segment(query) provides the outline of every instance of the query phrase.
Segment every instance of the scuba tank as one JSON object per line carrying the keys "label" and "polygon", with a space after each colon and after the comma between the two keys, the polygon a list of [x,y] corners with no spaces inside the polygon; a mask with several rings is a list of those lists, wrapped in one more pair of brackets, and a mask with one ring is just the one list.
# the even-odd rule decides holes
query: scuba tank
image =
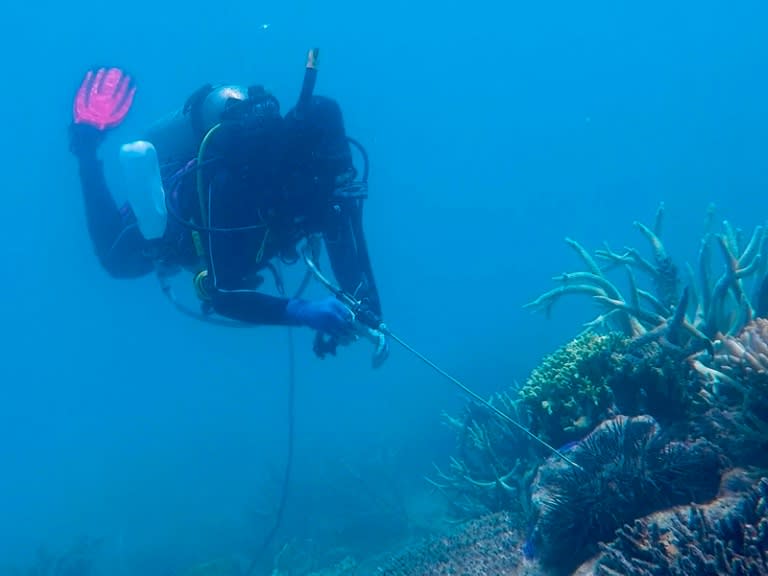
{"label": "scuba tank", "polygon": [[201,142],[208,130],[222,120],[225,112],[232,103],[248,99],[248,91],[240,86],[232,85],[213,86],[208,84],[195,91],[183,106],[152,125],[145,133],[142,139],[123,145],[120,150],[120,163],[122,171],[122,183],[129,203],[137,219],[140,232],[148,240],[159,239],[165,234],[168,213],[163,183],[188,162],[197,156]]}
{"label": "scuba tank", "polygon": [[167,210],[165,196],[156,149],[150,142],[140,140],[121,146],[119,155],[123,176],[123,183],[127,196],[127,200],[137,219],[138,226],[142,235],[148,240],[159,239],[164,235],[167,222]]}
{"label": "scuba tank", "polygon": [[[147,239],[159,239],[165,234],[168,212],[164,183],[192,160],[201,156],[208,138],[223,121],[232,119],[246,129],[258,127],[266,118],[279,117],[279,102],[260,86],[245,87],[231,84],[212,85],[207,83],[191,94],[183,106],[167,115],[148,128],[141,139],[124,145],[120,148],[120,160],[127,199],[137,219],[141,233]],[[297,117],[303,120],[309,107],[316,80],[317,48],[309,51],[301,93],[296,108]],[[203,217],[202,226],[207,225]]]}
{"label": "scuba tank", "polygon": [[248,89],[237,85],[216,85],[206,84],[191,94],[183,106],[162,118],[146,130],[142,139],[151,142],[157,151],[163,177],[165,178],[198,155],[199,147],[203,138],[210,129],[222,120],[225,112],[233,102],[248,100]]}

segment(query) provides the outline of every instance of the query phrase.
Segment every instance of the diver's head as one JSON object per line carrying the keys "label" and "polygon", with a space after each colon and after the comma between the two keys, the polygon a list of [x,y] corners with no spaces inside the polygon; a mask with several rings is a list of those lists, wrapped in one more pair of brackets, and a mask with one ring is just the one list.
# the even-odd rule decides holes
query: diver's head
{"label": "diver's head", "polygon": [[236,85],[220,85],[212,88],[200,103],[198,115],[199,127],[204,133],[223,120],[227,112],[232,106],[245,101],[248,99],[248,89],[242,86]]}

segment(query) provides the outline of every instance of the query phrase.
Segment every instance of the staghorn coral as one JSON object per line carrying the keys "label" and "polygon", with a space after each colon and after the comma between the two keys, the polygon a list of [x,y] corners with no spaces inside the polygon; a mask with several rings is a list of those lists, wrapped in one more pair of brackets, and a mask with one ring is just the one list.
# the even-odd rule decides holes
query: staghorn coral
{"label": "staghorn coral", "polygon": [[[519,431],[478,403],[469,403],[462,419],[444,415],[449,426],[456,430],[458,437],[458,457],[451,457],[448,471],[443,471],[435,464],[436,477],[426,479],[444,495],[454,515],[463,520],[505,510],[517,515],[522,521],[529,513],[528,489],[537,463],[542,459],[535,454],[536,448]],[[508,394],[502,393],[491,399],[492,403],[519,422],[523,420],[523,415]]]}
{"label": "staghorn coral", "polygon": [[746,325],[738,335],[732,336],[719,334],[715,342],[715,352],[713,356],[698,355],[691,359],[691,364],[698,375],[700,384],[699,397],[708,411],[697,422],[699,429],[709,437],[716,438],[734,457],[737,464],[744,465],[750,464],[768,466],[768,319],[758,318]]}
{"label": "staghorn coral", "polygon": [[[755,285],[751,298],[745,283],[747,279],[764,277],[766,263],[765,252],[768,235],[765,226],[756,227],[748,242],[727,221],[723,222],[723,231],[717,234],[706,231],[701,241],[698,258],[698,274],[688,267],[688,287],[679,294],[679,270],[670,257],[660,237],[664,208],[663,203],[658,210],[653,229],[639,222],[633,223],[651,245],[653,260],[646,259],[636,249],[626,248],[623,253],[617,253],[606,247],[591,254],[575,240],[565,239],[585,263],[586,270],[563,274],[555,278],[561,284],[529,303],[524,307],[550,313],[554,304],[566,295],[578,294],[589,295],[604,311],[588,325],[618,330],[633,338],[643,337],[647,340],[656,340],[664,345],[687,350],[689,355],[709,346],[708,340],[718,333],[734,334],[756,315],[752,300],[757,296],[761,286]],[[623,268],[627,274],[628,296],[624,296],[614,282],[608,279],[607,273],[615,268]],[[716,281],[712,281],[712,242],[717,244],[723,258],[724,270]],[[649,277],[654,288],[652,292],[639,286],[634,272],[640,272]],[[690,318],[686,312],[689,305],[694,309]],[[709,225],[714,214],[710,208]]]}
{"label": "staghorn coral", "polygon": [[509,514],[502,512],[483,517],[467,523],[453,534],[427,540],[391,557],[378,567],[375,573],[384,576],[417,576],[478,575],[515,576],[524,560],[521,548],[522,539],[516,529],[514,520]]}
{"label": "staghorn coral", "polygon": [[576,571],[575,576],[715,576],[723,574],[738,576],[768,576],[768,479],[764,478],[745,494],[738,497],[722,498],[709,505],[694,505],[658,513],[618,529],[614,542],[601,545],[598,557]]}
{"label": "staghorn coral", "polygon": [[577,469],[552,458],[540,468],[534,484],[532,499],[538,514],[530,541],[542,563],[557,573],[570,571],[597,551],[598,542],[610,539],[615,531],[625,523],[670,506],[712,498],[717,492],[721,474],[728,464],[712,444],[702,440],[690,442],[667,441],[655,420],[648,416],[629,417],[619,416],[601,424],[581,442],[570,450],[569,456],[583,468]]}
{"label": "staghorn coral", "polygon": [[694,379],[692,368],[685,351],[672,349],[654,341],[644,341],[637,339],[628,343],[619,363],[619,367],[608,380],[618,412],[627,415],[649,414],[666,426],[672,426],[686,421],[696,411],[696,393],[699,386],[691,384]]}

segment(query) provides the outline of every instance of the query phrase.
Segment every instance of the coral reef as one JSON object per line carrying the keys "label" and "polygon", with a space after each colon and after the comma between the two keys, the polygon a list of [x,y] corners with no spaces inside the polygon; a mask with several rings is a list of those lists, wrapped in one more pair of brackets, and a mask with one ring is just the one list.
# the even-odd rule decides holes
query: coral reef
{"label": "coral reef", "polygon": [[[617,412],[627,414],[649,413],[666,425],[692,417],[696,411],[696,386],[691,386],[692,368],[687,360],[697,354],[714,354],[713,338],[738,334],[756,315],[754,301],[762,305],[766,298],[765,273],[768,260],[764,255],[768,240],[768,228],[758,225],[746,241],[744,235],[725,220],[719,233],[711,232],[714,212],[710,208],[707,228],[700,242],[697,271],[688,266],[688,278],[682,291],[679,269],[670,256],[660,237],[665,207],[661,204],[652,228],[635,221],[635,226],[650,243],[652,258],[646,258],[633,248],[626,248],[621,254],[606,247],[591,254],[575,240],[567,239],[585,265],[586,270],[563,274],[555,279],[561,284],[527,304],[527,308],[549,312],[557,301],[568,294],[587,294],[602,310],[602,314],[586,324],[590,329],[619,331],[629,339],[623,349],[623,364],[618,374],[607,381],[617,405]],[[617,284],[608,278],[608,272],[620,267],[626,272],[628,291],[625,297]],[[723,273],[713,282],[713,243],[722,255]],[[641,287],[636,272],[651,280],[651,289]]]}
{"label": "coral reef", "polygon": [[[742,470],[734,470],[724,474],[716,499],[704,504],[686,504],[656,512],[625,524],[612,534],[608,544],[600,543],[597,554],[574,571],[572,576],[708,576],[731,575],[768,576],[768,479],[754,480],[753,475]],[[414,576],[481,576],[551,576],[556,573],[527,556],[513,517],[506,513],[495,513],[464,524],[452,535],[423,542],[349,575]],[[575,552],[564,545],[559,548],[560,556],[567,556]]]}
{"label": "coral reef", "polygon": [[[433,482],[465,516],[504,511],[521,527],[534,522],[523,550],[552,574],[567,574],[618,533],[629,543],[634,537],[654,548],[664,543],[649,533],[631,533],[632,522],[659,511],[715,498],[722,475],[732,464],[768,468],[768,321],[759,316],[768,313],[768,284],[766,275],[768,228],[759,225],[747,236],[724,221],[719,232],[712,232],[713,211],[700,244],[696,269],[687,266],[684,280],[660,236],[664,211],[661,205],[652,228],[636,221],[635,225],[652,248],[649,259],[630,247],[618,253],[606,247],[591,254],[575,240],[566,239],[585,265],[585,270],[558,275],[559,285],[526,306],[547,312],[565,295],[586,294],[601,308],[599,315],[587,323],[585,331],[542,361],[523,385],[493,396],[492,403],[550,443],[562,447],[577,467],[547,455],[480,405],[470,404],[461,418],[447,418],[458,433],[459,450],[447,473],[440,471]],[[693,511],[690,520],[677,526],[678,543],[689,547],[679,568],[659,567],[646,574],[713,573],[713,566],[738,572],[743,565],[758,573],[751,550],[733,544],[727,553],[708,527],[701,528]],[[613,270],[624,270],[628,289],[623,292],[609,275]],[[731,522],[732,537],[763,543]],[[604,560],[601,574],[636,573],[612,567]],[[716,252],[721,256],[722,273],[712,275]],[[697,559],[689,549],[698,541]],[[759,528],[768,534],[768,520]]]}
{"label": "coral reef", "polygon": [[686,361],[686,355],[666,348],[653,341],[639,345],[635,342],[630,342],[621,360],[619,369],[612,376],[609,381],[617,412],[627,415],[649,414],[666,426],[681,420],[694,409],[695,401],[695,390],[689,385],[692,378],[692,369]]}
{"label": "coral reef", "polygon": [[[485,407],[473,402],[468,404],[461,419],[445,414],[447,424],[458,433],[458,456],[450,458],[449,469],[444,471],[436,465],[436,477],[426,479],[444,495],[454,517],[464,520],[503,510],[511,512],[524,521],[529,511],[528,490],[536,465],[542,458],[536,453],[537,447],[532,445],[520,431],[494,414]],[[491,402],[519,422],[524,422],[524,416],[507,393],[502,393],[492,398]]]}
{"label": "coral reef", "polygon": [[721,498],[709,505],[693,505],[655,514],[647,518],[639,519],[619,529],[613,542],[601,545],[598,557],[577,570],[574,576],[678,576],[701,575],[768,576],[768,479],[764,478],[742,497]]}
{"label": "coral reef", "polygon": [[690,360],[702,385],[698,395],[708,411],[696,422],[703,434],[715,438],[732,454],[737,465],[749,465],[768,466],[768,319],[758,318],[746,325],[740,333],[734,336],[719,334],[715,341],[715,352],[713,356],[698,355]]}
{"label": "coral reef", "polygon": [[562,445],[581,438],[608,415],[613,402],[613,394],[607,382],[619,368],[621,355],[627,344],[627,339],[618,333],[600,334],[587,330],[546,358],[535,368],[518,394],[520,407],[525,410],[530,429],[554,445]]}
{"label": "coral reef", "polygon": [[596,552],[598,542],[611,539],[615,530],[634,519],[671,506],[708,500],[716,495],[722,474],[728,463],[711,443],[701,440],[689,442],[668,441],[657,423],[649,416],[628,417],[619,416],[603,423],[569,451],[569,455],[582,469],[568,466],[559,459],[551,459],[540,468],[533,487],[532,500],[538,514],[530,543],[543,563],[558,573],[567,573]]}
{"label": "coral reef", "polygon": [[[585,263],[586,270],[563,274],[555,278],[561,284],[527,304],[526,308],[545,311],[549,315],[554,304],[564,296],[574,294],[590,295],[603,312],[587,324],[591,327],[621,331],[633,340],[636,348],[652,342],[683,356],[689,356],[703,349],[711,350],[711,340],[717,333],[734,334],[755,317],[753,301],[761,299],[762,281],[766,270],[765,248],[768,241],[768,230],[762,226],[756,227],[748,241],[725,220],[721,233],[710,232],[714,212],[710,209],[707,229],[701,241],[698,258],[698,274],[688,267],[688,285],[678,294],[680,282],[678,266],[674,263],[660,237],[664,208],[661,204],[652,229],[639,222],[634,223],[649,243],[654,257],[646,260],[635,248],[626,248],[622,254],[605,247],[592,255],[573,239],[565,239]],[[607,278],[607,273],[618,266],[626,271],[629,294],[625,297],[615,283]],[[714,241],[722,254],[724,270],[716,281],[712,281],[712,245]],[[649,277],[655,290],[651,291],[640,286],[635,275],[636,270]],[[750,292],[744,282],[757,279]],[[687,314],[690,306],[693,314]]]}
{"label": "coral reef", "polygon": [[[714,441],[718,431],[729,431],[726,438],[740,438],[757,452],[765,445],[758,440],[767,436],[762,426],[767,419],[754,416],[766,412],[756,401],[754,410],[720,402],[710,405],[702,401],[707,391],[699,373],[702,366],[723,372],[718,382],[727,382],[730,367],[723,364],[715,346],[731,346],[734,337],[755,319],[757,301],[762,308],[768,292],[765,284],[767,229],[759,225],[748,237],[725,220],[719,232],[713,232],[714,211],[709,212],[708,223],[700,243],[696,270],[688,266],[685,282],[661,238],[664,206],[659,207],[653,227],[635,221],[635,226],[650,245],[650,258],[629,247],[618,253],[607,246],[591,254],[575,240],[566,239],[584,264],[586,269],[555,277],[560,284],[525,307],[548,312],[564,295],[587,294],[602,310],[598,317],[588,322],[585,331],[542,361],[522,386],[494,395],[493,402],[556,447],[581,439],[603,420],[618,414],[633,416],[649,414],[673,437],[701,436]],[[513,510],[524,517],[529,511],[525,490],[545,454],[481,407],[471,405],[462,417],[447,420],[458,431],[459,451],[446,472],[439,470],[435,483],[465,517],[502,510]],[[614,270],[624,270],[629,288],[623,293],[609,275]],[[715,248],[721,254],[723,271],[718,277],[712,274]],[[708,357],[715,356],[715,365],[705,364]]]}
{"label": "coral reef", "polygon": [[[679,268],[672,260],[660,236],[664,210],[663,204],[658,211],[653,229],[639,222],[634,223],[652,247],[652,260],[646,259],[634,247],[618,253],[606,247],[591,254],[573,239],[567,239],[585,264],[586,271],[567,273],[555,278],[562,283],[525,306],[530,309],[550,311],[557,301],[568,294],[588,294],[604,311],[587,325],[592,328],[619,330],[631,339],[626,348],[623,382],[616,381],[612,387],[621,411],[625,413],[650,413],[664,422],[689,412],[692,399],[687,386],[690,371],[683,361],[702,351],[715,354],[712,339],[731,336],[738,333],[756,317],[754,301],[764,300],[765,286],[760,282],[765,276],[767,259],[764,255],[768,239],[768,228],[757,226],[746,243],[743,234],[724,220],[721,233],[710,232],[714,212],[710,208],[708,225],[700,244],[697,273],[688,267],[688,285],[679,293]],[[621,266],[626,271],[629,294],[624,296],[615,283],[608,279],[607,272]],[[712,280],[712,246],[714,242],[721,252],[724,270],[716,281]],[[654,290],[646,290],[639,285],[635,271],[650,277]]]}
{"label": "coral reef", "polygon": [[[622,335],[585,332],[546,358],[533,372],[520,389],[497,394],[491,401],[499,408],[527,426],[533,432],[555,446],[563,445],[581,438],[602,420],[610,416],[613,397],[607,381],[620,367],[621,352],[626,340]],[[478,404],[472,402],[461,419],[446,415],[447,421],[458,433],[459,456],[451,459],[449,471],[437,470],[437,477],[429,481],[447,495],[459,516],[467,518],[504,510],[512,511],[524,519],[530,512],[528,489],[536,467],[546,456],[538,446],[533,446],[519,431]]]}
{"label": "coral reef", "polygon": [[756,395],[764,395],[768,390],[768,319],[758,318],[749,323],[735,336],[718,334],[714,346],[714,353],[711,359],[705,360],[708,370],[698,357],[695,367],[710,387],[712,393],[718,396],[736,396],[740,401],[748,400]]}
{"label": "coral reef", "polygon": [[511,576],[518,574],[518,570],[524,561],[521,536],[515,528],[516,524],[514,520],[509,514],[503,512],[485,516],[477,520],[472,521],[463,526],[453,534],[427,540],[411,547],[387,559],[380,564],[375,573],[381,576],[415,576],[480,575]]}

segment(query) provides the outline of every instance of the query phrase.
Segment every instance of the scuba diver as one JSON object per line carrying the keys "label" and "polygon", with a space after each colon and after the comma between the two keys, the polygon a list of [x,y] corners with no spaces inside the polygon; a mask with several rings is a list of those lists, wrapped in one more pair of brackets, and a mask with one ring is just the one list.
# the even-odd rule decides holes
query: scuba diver
{"label": "scuba diver", "polygon": [[[367,193],[367,156],[363,148],[346,134],[341,109],[335,100],[313,94],[316,72],[316,51],[310,51],[299,101],[283,116],[278,100],[261,86],[206,85],[193,92],[181,108],[149,128],[141,139],[121,146],[120,152],[127,203],[119,206],[109,189],[98,151],[107,134],[122,123],[133,103],[136,90],[132,77],[117,67],[88,70],[75,97],[69,133],[70,151],[77,157],[89,236],[100,265],[114,278],[137,278],[156,271],[162,282],[184,270],[191,273],[203,317],[215,316],[246,325],[304,326],[316,331],[315,352],[321,357],[362,336],[375,341],[374,368],[382,364],[390,349],[385,334],[356,320],[358,315],[336,295],[316,300],[285,296],[275,263],[292,264],[299,260],[299,243],[314,247],[314,258],[322,238],[338,287],[364,306],[366,314],[381,318],[381,306],[363,233],[362,209]],[[273,272],[280,296],[259,291],[267,270]],[[366,164],[361,178],[352,160],[352,145],[360,151]]]}

